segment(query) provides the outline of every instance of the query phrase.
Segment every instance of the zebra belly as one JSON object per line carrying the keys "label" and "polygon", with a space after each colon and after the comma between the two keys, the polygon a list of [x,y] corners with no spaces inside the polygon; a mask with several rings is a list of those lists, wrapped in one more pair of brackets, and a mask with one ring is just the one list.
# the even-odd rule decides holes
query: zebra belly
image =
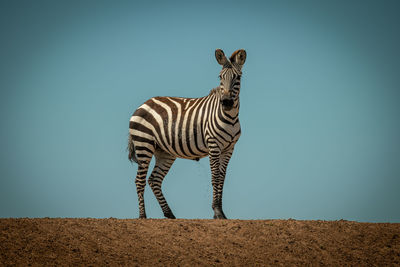
{"label": "zebra belly", "polygon": [[203,142],[201,138],[196,138],[193,133],[186,135],[180,131],[178,133],[174,133],[172,130],[173,134],[170,136],[168,136],[164,142],[158,138],[156,138],[156,142],[159,147],[166,152],[178,158],[191,159],[197,159],[202,158],[208,156],[208,149]]}

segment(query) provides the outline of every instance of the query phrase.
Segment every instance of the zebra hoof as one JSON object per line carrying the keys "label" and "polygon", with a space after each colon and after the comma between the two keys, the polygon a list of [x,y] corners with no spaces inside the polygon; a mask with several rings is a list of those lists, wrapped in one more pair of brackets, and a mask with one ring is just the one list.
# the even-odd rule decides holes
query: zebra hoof
{"label": "zebra hoof", "polygon": [[145,215],[141,215],[140,214],[139,219],[147,219],[147,216]]}
{"label": "zebra hoof", "polygon": [[176,219],[176,218],[172,212],[170,213],[168,213],[164,214],[165,217],[169,219]]}
{"label": "zebra hoof", "polygon": [[217,219],[227,219],[225,215],[222,210],[215,210],[214,213],[214,217],[212,218]]}

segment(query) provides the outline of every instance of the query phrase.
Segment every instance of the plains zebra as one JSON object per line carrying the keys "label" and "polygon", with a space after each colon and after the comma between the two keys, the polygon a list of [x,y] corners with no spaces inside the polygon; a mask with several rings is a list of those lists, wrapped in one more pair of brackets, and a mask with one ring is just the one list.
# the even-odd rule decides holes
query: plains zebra
{"label": "plains zebra", "polygon": [[161,207],[165,217],[170,218],[175,218],[164,197],[161,188],[162,181],[176,158],[181,158],[198,160],[209,155],[212,176],[213,196],[212,206],[215,219],[226,219],[222,207],[222,194],[227,165],[232,155],[234,147],[240,136],[241,132],[238,115],[239,111],[239,99],[241,70],[246,58],[246,53],[243,49],[235,51],[228,61],[221,49],[217,49],[215,53],[216,61],[223,66],[219,76],[220,85],[210,91],[209,95],[199,98],[161,97],[153,97],[140,106],[131,117],[129,126],[130,130],[128,147],[130,160],[139,164],[135,182],[137,190],[139,206],[139,218],[146,218],[144,199],[144,191],[149,164],[153,154],[156,159],[155,166],[148,180],[149,184]]}

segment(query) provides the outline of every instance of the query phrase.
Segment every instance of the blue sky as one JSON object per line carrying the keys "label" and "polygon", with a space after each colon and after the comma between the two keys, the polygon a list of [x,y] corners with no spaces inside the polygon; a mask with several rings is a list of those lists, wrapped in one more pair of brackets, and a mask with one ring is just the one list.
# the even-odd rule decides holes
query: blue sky
{"label": "blue sky", "polygon": [[[247,49],[247,61],[243,69],[240,118],[242,134],[228,169],[223,201],[225,214],[232,219],[275,219],[280,218],[336,220],[341,219],[376,222],[400,222],[400,119],[400,74],[400,36],[398,32],[400,5],[395,1],[184,1],[180,2],[148,1],[0,1],[0,114],[1,120],[0,145],[0,217],[97,217],[137,218],[138,214],[137,199],[134,181],[137,167],[127,160],[126,146],[130,116],[139,105],[152,96],[202,97],[218,84],[219,66],[214,57],[215,48],[222,48],[227,55],[240,48]],[[199,162],[178,159],[163,183],[164,194],[177,218],[212,218],[210,173],[207,157]],[[162,212],[148,185],[144,194],[148,217],[162,218]]]}

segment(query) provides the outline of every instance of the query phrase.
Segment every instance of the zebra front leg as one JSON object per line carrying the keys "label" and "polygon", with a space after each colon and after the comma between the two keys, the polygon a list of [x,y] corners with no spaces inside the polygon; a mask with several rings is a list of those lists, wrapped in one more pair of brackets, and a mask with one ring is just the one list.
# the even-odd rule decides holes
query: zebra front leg
{"label": "zebra front leg", "polygon": [[144,162],[140,164],[139,165],[135,182],[137,190],[138,199],[139,207],[139,218],[143,219],[146,218],[145,206],[144,201],[144,191],[146,183],[146,178],[148,170],[149,164],[151,162]]}
{"label": "zebra front leg", "polygon": [[153,192],[157,199],[165,217],[172,219],[176,219],[170,208],[162,192],[161,186],[164,178],[165,177],[176,158],[166,153],[159,152],[155,154],[156,160],[155,166],[148,180],[148,182]]}
{"label": "zebra front leg", "polygon": [[226,219],[226,217],[222,209],[222,190],[224,181],[224,177],[221,176],[220,163],[220,152],[218,151],[210,151],[210,155],[209,156],[210,160],[210,164],[212,176],[213,196],[212,208],[214,211],[214,219]]}
{"label": "zebra front leg", "polygon": [[223,218],[226,219],[226,217],[223,212],[222,209],[222,202],[223,188],[226,175],[226,171],[228,164],[233,152],[233,148],[228,151],[223,152],[220,156],[219,161],[220,159],[219,166],[219,175],[220,179],[218,180],[216,196],[216,203],[220,206],[218,206]]}

